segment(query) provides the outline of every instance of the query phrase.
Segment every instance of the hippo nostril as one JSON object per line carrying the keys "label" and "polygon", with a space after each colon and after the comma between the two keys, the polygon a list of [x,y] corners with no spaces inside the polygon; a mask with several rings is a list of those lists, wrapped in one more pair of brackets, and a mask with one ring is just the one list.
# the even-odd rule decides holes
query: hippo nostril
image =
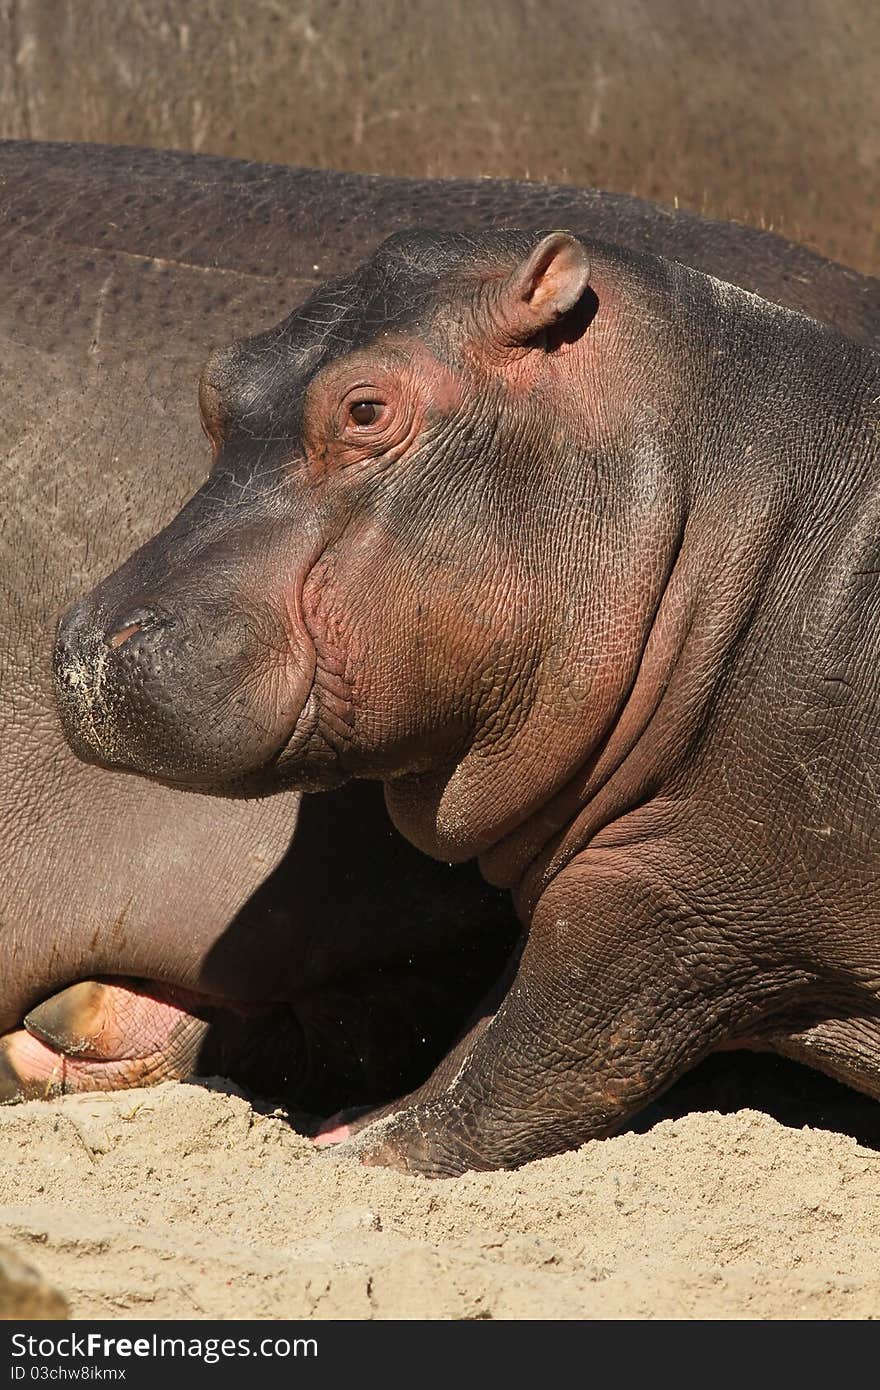
{"label": "hippo nostril", "polygon": [[105,629],[103,640],[108,647],[115,650],[121,647],[131,638],[139,634],[151,633],[156,629],[163,628],[168,625],[168,620],[149,608],[144,608],[133,611],[129,611],[128,620],[118,627],[110,630]]}
{"label": "hippo nostril", "polygon": [[132,636],[141,631],[143,625],[139,622],[134,622],[127,625],[109,637],[105,638],[107,645],[111,648],[115,649],[123,645]]}
{"label": "hippo nostril", "polygon": [[129,623],[127,627],[121,627],[119,632],[114,632],[113,637],[104,638],[108,646],[121,646],[123,642],[128,642],[129,637],[133,637],[134,633],[140,631],[140,623]]}

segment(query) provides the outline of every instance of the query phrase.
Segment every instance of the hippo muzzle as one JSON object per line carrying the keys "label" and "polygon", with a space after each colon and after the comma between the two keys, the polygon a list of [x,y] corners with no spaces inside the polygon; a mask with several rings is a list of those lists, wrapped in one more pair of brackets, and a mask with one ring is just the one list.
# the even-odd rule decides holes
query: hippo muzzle
{"label": "hippo muzzle", "polygon": [[234,785],[275,761],[293,736],[308,699],[315,664],[306,634],[300,637],[278,607],[255,601],[259,586],[256,568],[239,565],[233,550],[220,541],[181,561],[174,534],[163,533],[61,617],[54,652],[56,696],[65,734],[79,758],[108,767],[126,769],[183,785],[213,790],[221,776],[228,791],[248,791]]}

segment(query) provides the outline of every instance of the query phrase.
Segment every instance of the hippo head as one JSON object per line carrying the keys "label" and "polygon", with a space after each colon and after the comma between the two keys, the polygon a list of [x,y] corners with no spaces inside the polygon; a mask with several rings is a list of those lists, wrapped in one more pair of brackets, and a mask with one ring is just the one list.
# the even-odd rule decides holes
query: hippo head
{"label": "hippo head", "polygon": [[[355,776],[385,780],[392,815],[418,845],[451,860],[467,857],[504,835],[521,815],[521,791],[505,795],[505,772],[514,743],[529,731],[526,777],[538,805],[596,745],[642,651],[647,611],[664,572],[676,510],[656,503],[669,481],[655,427],[649,451],[639,448],[630,412],[608,407],[619,368],[613,330],[627,264],[605,256],[597,294],[584,244],[570,235],[505,232],[483,237],[413,232],[394,236],[357,272],[320,290],[278,327],[212,356],[202,376],[199,406],[215,457],[209,479],[169,526],[63,616],[54,655],[58,697],[67,737],[81,758],[226,795],[260,795],[282,787],[327,788]],[[588,533],[575,561],[565,540],[574,526]],[[650,331],[639,348],[645,371],[652,366]]]}

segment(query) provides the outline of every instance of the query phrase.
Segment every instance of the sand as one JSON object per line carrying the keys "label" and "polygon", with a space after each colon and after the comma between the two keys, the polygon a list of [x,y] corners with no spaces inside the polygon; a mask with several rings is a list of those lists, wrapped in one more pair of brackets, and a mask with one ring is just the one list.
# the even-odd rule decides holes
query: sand
{"label": "sand", "polygon": [[[4,1175],[0,1242],[63,1293],[73,1318],[604,1318],[872,1318],[880,1315],[880,1154],[875,1123],[880,1108],[830,1086],[823,1128],[786,1123],[764,1109],[735,1107],[727,1115],[704,1109],[699,1085],[681,1088],[630,1132],[509,1173],[469,1174],[451,1181],[433,1182],[360,1166],[312,1147],[280,1110],[252,1102],[222,1081],[38,1102],[0,1109],[0,1163]],[[715,1077],[710,1098],[725,1095]]]}

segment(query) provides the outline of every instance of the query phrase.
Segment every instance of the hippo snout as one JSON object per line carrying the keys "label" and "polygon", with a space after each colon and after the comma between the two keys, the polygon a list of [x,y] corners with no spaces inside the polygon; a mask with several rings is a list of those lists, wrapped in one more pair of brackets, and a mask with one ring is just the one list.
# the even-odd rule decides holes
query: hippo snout
{"label": "hippo snout", "polygon": [[202,787],[213,786],[222,767],[224,778],[247,775],[269,761],[285,746],[308,694],[306,672],[297,669],[282,705],[274,699],[281,682],[267,677],[263,702],[254,692],[253,670],[260,665],[261,649],[277,657],[279,642],[262,642],[246,612],[235,614],[209,603],[183,602],[175,613],[154,606],[110,605],[100,601],[100,591],[74,604],[61,618],[54,650],[54,671],[57,702],[66,738],[80,759],[108,767],[125,769],[181,784]]}

